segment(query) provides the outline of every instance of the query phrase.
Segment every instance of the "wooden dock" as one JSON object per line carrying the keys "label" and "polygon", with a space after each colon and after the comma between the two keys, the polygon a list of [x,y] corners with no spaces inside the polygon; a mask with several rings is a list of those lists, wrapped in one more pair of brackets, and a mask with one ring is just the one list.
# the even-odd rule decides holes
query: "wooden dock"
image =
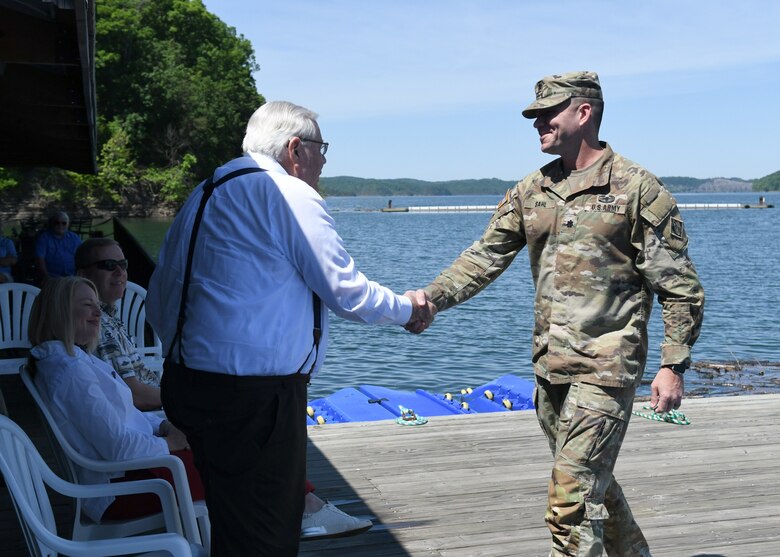
{"label": "wooden dock", "polygon": [[[547,557],[549,540],[543,518],[551,458],[533,411],[443,417],[432,417],[426,426],[400,426],[391,421],[310,426],[309,475],[319,494],[352,514],[371,517],[376,525],[370,531],[354,537],[301,543],[300,557]],[[651,545],[654,557],[763,557],[780,555],[780,445],[776,439],[780,430],[780,394],[686,400],[682,409],[693,423],[684,427],[633,417],[615,473]],[[26,555],[7,494],[0,486],[0,556],[13,557]],[[19,408],[19,391],[6,392],[11,412]],[[58,514],[67,530],[69,505],[60,504]]]}
{"label": "wooden dock", "polygon": [[[309,476],[321,497],[335,500],[348,513],[373,517],[375,528],[356,537],[302,543],[300,557],[500,557],[547,557],[550,542],[543,518],[552,458],[533,411],[517,412],[430,418],[428,425],[414,427],[400,426],[391,421],[315,426],[310,428]],[[780,394],[684,400],[683,410],[693,423],[687,426],[656,422],[633,416],[615,473],[650,543],[654,557],[757,557],[780,556],[780,413]]]}

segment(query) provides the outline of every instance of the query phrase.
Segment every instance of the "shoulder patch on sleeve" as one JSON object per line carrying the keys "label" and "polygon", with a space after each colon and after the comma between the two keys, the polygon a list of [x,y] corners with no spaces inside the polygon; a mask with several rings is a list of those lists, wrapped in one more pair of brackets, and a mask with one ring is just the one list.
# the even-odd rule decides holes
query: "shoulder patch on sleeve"
{"label": "shoulder patch on sleeve", "polygon": [[676,201],[673,197],[665,188],[661,188],[655,197],[650,199],[649,203],[645,205],[647,197],[643,197],[642,201],[641,216],[650,223],[653,227],[657,227],[665,221],[676,205]]}
{"label": "shoulder patch on sleeve", "polygon": [[671,220],[671,233],[673,237],[679,240],[685,240],[686,236],[684,228],[684,224],[682,220],[674,217]]}

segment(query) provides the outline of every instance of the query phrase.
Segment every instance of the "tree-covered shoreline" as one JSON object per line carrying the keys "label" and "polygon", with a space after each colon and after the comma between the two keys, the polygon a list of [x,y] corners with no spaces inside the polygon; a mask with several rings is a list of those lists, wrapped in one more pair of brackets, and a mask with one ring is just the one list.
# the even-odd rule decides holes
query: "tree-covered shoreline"
{"label": "tree-covered shoreline", "polygon": [[55,205],[81,215],[108,210],[133,213],[174,210],[208,171],[238,154],[248,118],[265,100],[258,92],[253,73],[259,69],[251,43],[205,8],[201,0],[102,0],[96,4],[95,23],[98,157],[96,175],[82,174],[51,168],[0,169],[0,187],[5,213],[9,203],[22,204],[43,212]]}
{"label": "tree-covered shoreline", "polygon": [[[502,195],[518,181],[501,180],[496,178],[441,181],[427,181],[412,179],[388,179],[360,178],[348,176],[320,177],[320,189],[325,195],[342,196],[386,196],[481,195]],[[758,189],[755,184],[761,181],[752,182],[738,178],[715,178],[703,179],[688,177],[660,177],[661,180],[669,190],[675,193],[761,191],[769,191],[780,189],[780,183],[773,188]],[[778,181],[780,182],[780,173],[778,171]]]}
{"label": "tree-covered shoreline", "polygon": [[[9,220],[31,217],[39,218],[55,207],[67,210],[76,218],[116,216],[153,216],[173,214],[192,189],[217,166],[238,155],[247,119],[264,101],[252,74],[260,69],[250,42],[206,9],[201,0],[102,0],[96,4],[96,65],[98,157],[96,175],[81,174],[54,168],[0,168],[0,217]],[[516,182],[493,178],[438,181],[364,178],[343,176],[321,178],[320,188],[325,196],[475,195],[480,194],[502,194]],[[672,192],[721,191],[780,191],[780,171],[752,181],[735,178],[700,179],[687,177],[661,178]]]}

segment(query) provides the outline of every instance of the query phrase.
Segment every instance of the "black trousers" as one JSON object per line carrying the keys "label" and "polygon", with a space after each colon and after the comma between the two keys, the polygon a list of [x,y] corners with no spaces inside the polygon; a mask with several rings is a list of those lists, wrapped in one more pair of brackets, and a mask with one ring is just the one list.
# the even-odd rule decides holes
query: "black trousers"
{"label": "black trousers", "polygon": [[197,371],[166,361],[161,385],[163,406],[169,420],[186,434],[203,481],[212,530],[211,557],[297,557],[305,493],[306,465],[306,416],[307,376],[302,374],[277,377],[237,376]]}

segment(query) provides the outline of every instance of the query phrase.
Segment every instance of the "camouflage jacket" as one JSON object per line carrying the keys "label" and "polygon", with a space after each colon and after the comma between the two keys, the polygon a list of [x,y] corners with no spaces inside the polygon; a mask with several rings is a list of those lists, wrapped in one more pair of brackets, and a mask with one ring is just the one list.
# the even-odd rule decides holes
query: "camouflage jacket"
{"label": "camouflage jacket", "polygon": [[483,236],[467,249],[425,289],[440,311],[470,299],[499,276],[523,247],[527,246],[535,289],[535,321],[532,350],[535,373],[554,383],[580,381],[609,386],[637,385],[643,372],[648,350],[647,325],[655,293],[661,303],[665,334],[661,349],[661,364],[690,363],[690,349],[699,335],[703,314],[704,293],[694,266],[687,254],[688,238],[675,200],[652,173],[615,153],[603,142],[604,155],[589,168],[566,175],[559,158],[513,186],[496,209]]}

